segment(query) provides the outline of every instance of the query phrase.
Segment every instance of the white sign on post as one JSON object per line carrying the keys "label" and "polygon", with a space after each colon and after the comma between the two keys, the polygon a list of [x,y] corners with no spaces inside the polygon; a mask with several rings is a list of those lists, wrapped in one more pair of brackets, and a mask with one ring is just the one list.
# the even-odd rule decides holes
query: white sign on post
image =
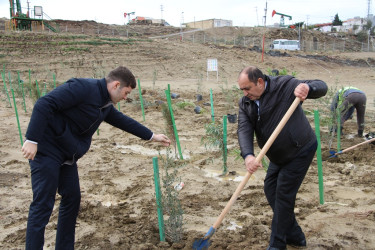
{"label": "white sign on post", "polygon": [[42,6],[34,6],[34,16],[43,16],[43,11]]}
{"label": "white sign on post", "polygon": [[217,59],[207,59],[207,81],[209,77],[209,72],[212,71],[216,71],[217,79],[218,81],[218,64]]}

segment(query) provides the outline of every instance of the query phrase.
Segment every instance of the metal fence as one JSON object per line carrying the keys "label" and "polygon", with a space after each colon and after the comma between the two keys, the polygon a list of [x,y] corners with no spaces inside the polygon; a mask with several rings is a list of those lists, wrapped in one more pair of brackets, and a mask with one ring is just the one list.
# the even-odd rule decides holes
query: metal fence
{"label": "metal fence", "polygon": [[[149,37],[152,39],[165,39],[187,41],[194,43],[207,44],[205,43],[214,44],[220,46],[240,46],[257,49],[263,49],[263,37],[253,37],[239,36],[235,37],[213,36],[208,34],[203,30],[191,30],[188,31],[159,36]],[[300,49],[307,52],[330,51],[353,52],[375,52],[375,42],[373,37],[370,37],[367,42],[360,42],[355,40],[351,40],[339,38],[333,40],[329,42],[321,42],[301,39]],[[136,38],[140,35],[127,26],[115,26],[111,29],[103,28],[98,24],[97,26],[87,27],[77,27],[59,26],[59,33],[73,33],[98,35],[117,36],[129,38]],[[264,41],[264,50],[271,50],[270,46],[274,40],[266,38]],[[7,25],[3,23],[0,23],[0,30],[7,30]],[[46,28],[44,32],[53,32]]]}
{"label": "metal fence", "polygon": [[[306,51],[331,51],[354,52],[375,52],[375,46],[374,39],[372,38],[366,43],[353,40],[338,39],[328,42],[320,42],[308,40],[302,40],[300,44],[301,50]],[[231,39],[213,36],[209,36],[205,34],[197,34],[193,33],[191,34],[181,34],[177,35],[179,40],[189,41],[195,43],[209,43],[219,45],[223,45],[240,46],[254,48],[252,47],[263,49],[263,37],[254,38],[256,37],[235,37],[231,38]],[[266,38],[264,42],[264,50],[270,50],[273,39],[268,39]]]}

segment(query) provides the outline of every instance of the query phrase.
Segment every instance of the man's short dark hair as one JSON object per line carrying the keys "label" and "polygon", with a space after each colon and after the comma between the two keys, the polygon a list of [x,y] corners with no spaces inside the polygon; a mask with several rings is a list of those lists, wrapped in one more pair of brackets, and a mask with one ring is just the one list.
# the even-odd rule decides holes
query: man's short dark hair
{"label": "man's short dark hair", "polygon": [[119,81],[120,83],[121,88],[125,87],[129,87],[130,86],[133,90],[136,86],[136,82],[135,78],[133,74],[128,68],[123,66],[120,66],[110,72],[106,78],[107,83],[115,81]]}
{"label": "man's short dark hair", "polygon": [[251,66],[244,68],[240,73],[240,74],[243,73],[247,74],[249,81],[254,83],[256,86],[259,78],[260,78],[264,80],[265,78],[265,77],[261,70],[256,67],[252,66]]}

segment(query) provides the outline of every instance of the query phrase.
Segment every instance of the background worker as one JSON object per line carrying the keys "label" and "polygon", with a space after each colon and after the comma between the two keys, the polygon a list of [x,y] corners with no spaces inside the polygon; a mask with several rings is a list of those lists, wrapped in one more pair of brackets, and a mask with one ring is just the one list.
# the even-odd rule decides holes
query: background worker
{"label": "background worker", "polygon": [[[292,115],[266,154],[270,162],[264,182],[264,192],[273,212],[269,250],[286,249],[287,244],[299,247],[307,246],[305,236],[295,217],[294,210],[297,192],[306,174],[314,156],[317,146],[317,142],[315,134],[301,107],[302,101]],[[241,71],[238,78],[238,84],[244,95],[239,102],[238,137],[242,157],[244,158],[247,171],[253,173],[262,165],[255,161],[254,150],[254,132],[257,139],[258,145],[262,148],[281,120],[297,96],[303,101],[307,98],[318,98],[324,96],[327,91],[327,84],[320,80],[299,80],[291,76],[279,76],[273,77],[264,75],[261,70],[253,66],[248,66]]]}
{"label": "background worker", "polygon": [[75,228],[81,197],[77,166],[77,162],[89,149],[93,135],[103,121],[145,140],[160,142],[163,146],[168,146],[170,142],[169,138],[162,134],[155,134],[148,128],[117,110],[114,105],[127,97],[136,86],[135,78],[131,71],[125,67],[120,66],[110,72],[106,78],[100,79],[71,79],[39,99],[34,106],[22,151],[24,157],[29,160],[31,171],[31,180],[33,195],[33,200],[30,206],[26,234],[26,249],[30,250],[43,249],[45,228],[48,222],[54,206],[56,191],[61,195],[56,237],[56,249],[74,249]]}
{"label": "background worker", "polygon": [[343,126],[344,122],[352,118],[355,108],[357,117],[357,125],[358,131],[357,135],[360,137],[363,137],[363,134],[365,122],[366,98],[365,93],[357,88],[353,87],[344,87],[338,91],[332,100],[331,106],[332,116],[336,118],[337,110],[341,111],[340,112],[341,121],[340,125],[342,134]]}

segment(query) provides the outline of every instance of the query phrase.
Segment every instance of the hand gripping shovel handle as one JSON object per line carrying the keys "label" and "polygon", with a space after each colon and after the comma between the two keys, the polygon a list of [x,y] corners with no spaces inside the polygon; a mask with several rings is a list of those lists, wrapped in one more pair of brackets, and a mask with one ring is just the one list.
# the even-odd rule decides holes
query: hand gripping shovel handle
{"label": "hand gripping shovel handle", "polygon": [[[281,131],[301,101],[297,96],[294,101],[287,111],[282,119],[267,141],[266,143],[256,158],[256,162],[258,162],[259,163],[269,149],[272,144]],[[247,172],[244,178],[238,186],[231,198],[227,204],[214,224],[213,223],[213,228],[216,229],[218,228],[225,216],[238,197],[240,193],[252,175],[248,172]]]}

